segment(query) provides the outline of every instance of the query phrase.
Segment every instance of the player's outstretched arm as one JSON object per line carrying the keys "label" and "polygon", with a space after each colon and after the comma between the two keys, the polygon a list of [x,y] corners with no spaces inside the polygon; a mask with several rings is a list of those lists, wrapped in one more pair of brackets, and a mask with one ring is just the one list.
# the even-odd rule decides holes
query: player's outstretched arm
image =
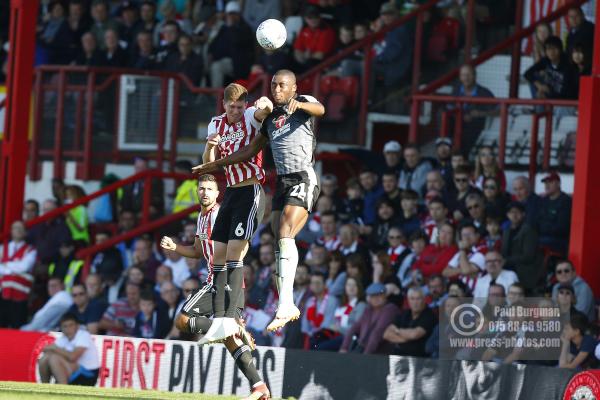
{"label": "player's outstretched arm", "polygon": [[317,117],[322,117],[325,113],[325,107],[319,102],[299,102],[295,99],[291,99],[288,104],[288,113],[291,114],[297,110],[302,110],[312,116]]}
{"label": "player's outstretched arm", "polygon": [[248,145],[226,157],[210,162],[192,168],[192,173],[198,174],[200,175],[215,171],[224,166],[235,164],[248,160],[256,155],[266,146],[268,139],[262,135],[257,135]]}
{"label": "player's outstretched arm", "polygon": [[194,246],[183,246],[175,243],[171,238],[167,236],[163,236],[160,244],[163,249],[174,251],[182,256],[190,258],[201,258],[203,254],[201,246],[198,239],[196,238]]}

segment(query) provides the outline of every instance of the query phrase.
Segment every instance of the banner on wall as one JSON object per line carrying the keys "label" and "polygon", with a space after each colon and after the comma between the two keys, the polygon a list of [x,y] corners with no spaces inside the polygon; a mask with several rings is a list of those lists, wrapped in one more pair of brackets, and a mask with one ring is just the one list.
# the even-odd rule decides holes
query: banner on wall
{"label": "banner on wall", "polygon": [[[97,385],[103,387],[145,389],[180,392],[199,392],[215,394],[238,395],[250,393],[249,383],[235,366],[234,360],[223,345],[200,346],[193,342],[153,340],[94,335],[100,359],[101,367]],[[253,354],[257,368],[269,386],[274,396],[281,397],[283,385],[283,373],[285,362],[285,350],[280,348],[261,347]]]}
{"label": "banner on wall", "polygon": [[[274,397],[293,397],[299,400],[396,400],[405,398],[413,400],[448,399],[454,400],[493,399],[538,400],[561,400],[574,371],[531,365],[509,365],[472,361],[445,361],[408,357],[315,352],[266,347],[259,347],[254,355],[257,368],[269,386]],[[200,346],[193,342],[129,338],[95,335],[95,340],[101,365],[98,386],[231,395],[246,395],[250,390],[247,381],[235,366],[232,358],[222,345]],[[45,345],[53,342],[58,335],[8,330],[0,330],[0,380],[39,381],[36,365]]]}

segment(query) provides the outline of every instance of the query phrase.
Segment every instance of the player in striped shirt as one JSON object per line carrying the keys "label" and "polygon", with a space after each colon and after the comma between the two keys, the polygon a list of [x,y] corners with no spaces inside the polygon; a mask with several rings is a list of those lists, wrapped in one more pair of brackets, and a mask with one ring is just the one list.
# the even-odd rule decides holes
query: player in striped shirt
{"label": "player in striped shirt", "polygon": [[[198,343],[203,344],[219,341],[236,333],[238,328],[235,318],[237,313],[236,301],[242,292],[243,274],[243,259],[249,247],[249,242],[263,217],[265,196],[262,185],[265,175],[262,165],[262,152],[256,152],[252,157],[224,166],[228,186],[224,195],[221,207],[210,238],[214,243],[214,257],[215,319],[210,329]],[[262,121],[272,111],[272,102],[263,100],[258,107],[250,107],[246,109],[248,92],[243,86],[234,83],[225,87],[223,103],[226,113],[213,118],[209,124],[207,142],[203,156],[204,163],[222,159],[228,156],[234,155],[241,151],[258,136]],[[199,174],[200,165],[191,170]]]}
{"label": "player in striped shirt", "polygon": [[[184,257],[195,258],[205,257],[208,267],[208,276],[202,287],[189,295],[175,321],[176,327],[181,331],[194,334],[206,334],[212,324],[211,316],[213,315],[213,271],[214,249],[213,242],[210,238],[220,207],[217,201],[219,194],[218,185],[214,176],[207,174],[199,177],[198,184],[198,198],[200,199],[201,211],[198,216],[196,238],[193,246],[184,246],[177,244],[168,236],[164,236],[161,240],[161,247],[176,252]],[[244,295],[243,290],[236,303],[238,310],[238,333],[225,339],[224,344],[234,358],[237,365],[249,381],[253,393],[247,399],[269,399],[269,391],[255,367],[251,352],[255,348],[253,339],[243,326],[241,320],[241,312],[244,307]]]}
{"label": "player in striped shirt", "polygon": [[[276,106],[264,121],[261,128],[261,133],[244,149],[219,160],[196,167],[199,171],[206,173],[222,167],[250,160],[262,151],[265,146],[270,143],[277,172],[277,187],[272,203],[272,218],[273,230],[277,238],[277,282],[279,290],[279,303],[275,319],[266,327],[270,332],[283,327],[287,322],[299,318],[300,312],[293,302],[293,284],[299,255],[294,238],[303,227],[318,198],[320,190],[318,181],[314,168],[314,153],[316,146],[316,136],[314,130],[315,118],[325,115],[325,107],[312,96],[297,94],[296,75],[290,70],[279,70],[273,77],[271,83],[271,92]],[[265,97],[261,97],[255,104],[259,107],[273,104]]]}

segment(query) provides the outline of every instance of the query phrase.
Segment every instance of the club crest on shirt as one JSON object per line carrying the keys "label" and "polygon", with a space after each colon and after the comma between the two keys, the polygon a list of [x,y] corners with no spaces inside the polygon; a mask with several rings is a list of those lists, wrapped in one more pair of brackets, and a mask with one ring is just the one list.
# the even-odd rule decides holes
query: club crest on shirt
{"label": "club crest on shirt", "polygon": [[198,236],[199,239],[202,240],[208,240],[209,238],[208,239],[208,234],[206,233],[200,233]]}
{"label": "club crest on shirt", "polygon": [[284,134],[289,132],[291,129],[291,125],[288,121],[286,124],[288,117],[287,115],[282,115],[277,118],[273,120],[273,123],[276,128],[271,134],[271,140],[274,140],[280,136]]}
{"label": "club crest on shirt", "polygon": [[278,129],[282,128],[285,123],[287,119],[287,116],[285,115],[281,115],[277,118],[272,120],[276,128]]}

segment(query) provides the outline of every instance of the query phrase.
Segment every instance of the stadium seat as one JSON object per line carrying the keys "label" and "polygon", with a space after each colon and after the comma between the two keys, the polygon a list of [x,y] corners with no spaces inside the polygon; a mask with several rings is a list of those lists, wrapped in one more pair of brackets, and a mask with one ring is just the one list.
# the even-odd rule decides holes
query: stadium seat
{"label": "stadium seat", "polygon": [[315,90],[314,89],[315,76],[314,75],[310,77],[297,82],[297,89],[298,93],[303,94],[311,93]]}
{"label": "stadium seat", "polygon": [[346,97],[341,93],[337,92],[333,93],[327,97],[325,106],[327,111],[326,120],[332,122],[338,122],[344,120],[344,114],[346,103]]}
{"label": "stadium seat", "polygon": [[328,96],[334,89],[337,85],[338,81],[338,78],[334,76],[324,76],[326,77],[322,77],[319,83],[320,93],[321,96]]}
{"label": "stadium seat", "polygon": [[427,43],[426,55],[428,60],[438,62],[446,62],[450,53],[458,49],[460,40],[460,22],[454,18],[446,17],[448,18],[444,18],[433,27],[432,34]]}
{"label": "stadium seat", "polygon": [[447,62],[447,55],[449,47],[448,42],[448,38],[441,33],[434,33],[429,39],[427,45],[427,60],[434,62]]}
{"label": "stadium seat", "polygon": [[346,77],[338,80],[337,85],[337,89],[346,96],[346,104],[349,109],[353,109],[357,106],[359,90],[359,79],[356,77]]}

